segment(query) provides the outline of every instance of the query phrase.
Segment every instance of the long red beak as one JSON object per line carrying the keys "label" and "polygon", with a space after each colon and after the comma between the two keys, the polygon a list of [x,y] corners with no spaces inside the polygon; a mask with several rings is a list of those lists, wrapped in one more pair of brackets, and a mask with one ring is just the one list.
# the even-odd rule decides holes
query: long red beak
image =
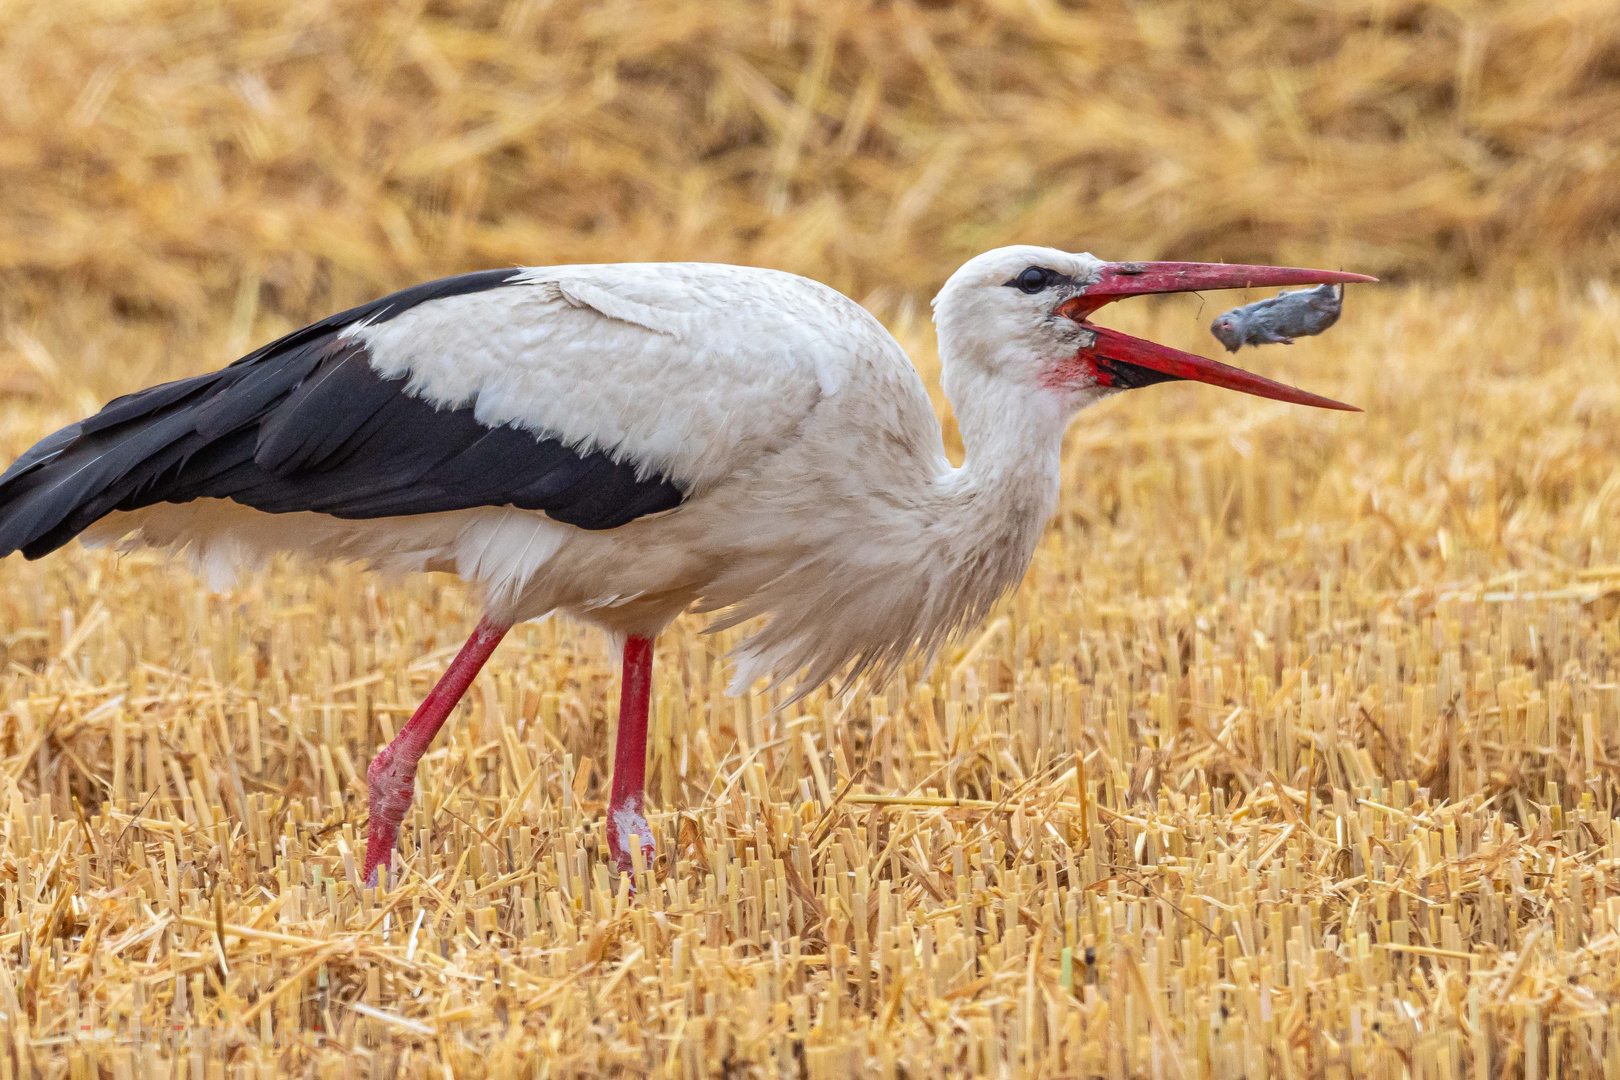
{"label": "long red beak", "polygon": [[1091,362],[1102,385],[1133,387],[1171,380],[1192,380],[1281,401],[1347,411],[1360,411],[1356,407],[1290,387],[1238,368],[1089,323],[1090,314],[1109,302],[1135,295],[1237,288],[1375,282],[1377,278],[1345,272],[1282,267],[1182,262],[1126,262],[1106,264],[1098,281],[1057,307],[1057,313],[1086,325],[1096,336],[1092,345],[1080,349],[1080,357]]}

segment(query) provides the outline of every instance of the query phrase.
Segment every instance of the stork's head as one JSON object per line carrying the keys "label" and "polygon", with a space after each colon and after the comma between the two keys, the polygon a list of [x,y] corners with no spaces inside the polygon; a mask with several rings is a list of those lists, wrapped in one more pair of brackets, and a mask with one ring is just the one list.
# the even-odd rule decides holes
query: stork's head
{"label": "stork's head", "polygon": [[1181,262],[1105,262],[1094,257],[1035,246],[999,248],[973,258],[952,275],[934,301],[947,393],[961,405],[955,386],[965,390],[969,383],[1007,388],[1066,414],[1115,392],[1173,380],[1191,380],[1293,403],[1354,411],[1354,407],[1296,389],[1234,367],[1105,328],[1089,321],[1093,312],[1109,302],[1135,295],[1214,289],[1374,281],[1364,275],[1294,268]]}

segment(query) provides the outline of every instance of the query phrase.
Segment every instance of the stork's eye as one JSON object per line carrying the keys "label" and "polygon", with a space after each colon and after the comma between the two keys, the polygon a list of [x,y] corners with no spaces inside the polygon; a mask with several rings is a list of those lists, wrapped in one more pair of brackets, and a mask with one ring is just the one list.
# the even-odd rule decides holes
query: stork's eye
{"label": "stork's eye", "polygon": [[1039,293],[1049,286],[1053,275],[1051,271],[1037,266],[1029,266],[1018,275],[1013,282],[1022,292],[1032,295]]}

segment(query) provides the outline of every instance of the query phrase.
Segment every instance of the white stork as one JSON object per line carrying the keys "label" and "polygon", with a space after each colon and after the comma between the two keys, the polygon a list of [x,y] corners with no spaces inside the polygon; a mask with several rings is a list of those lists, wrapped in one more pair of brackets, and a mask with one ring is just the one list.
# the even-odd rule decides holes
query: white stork
{"label": "white stork", "polygon": [[904,351],[869,312],[829,287],[782,271],[713,264],[614,264],[483,271],[416,286],[297,330],[219,371],[135,392],[37,443],[0,477],[0,553],[39,557],[73,538],[189,550],[215,583],[278,550],[365,561],[389,570],[447,570],[483,587],[485,614],[465,646],[398,736],[370,762],[367,879],[388,864],[422,754],[511,624],[559,612],[598,626],[623,647],[622,699],[606,832],[621,868],[630,867],[632,836],[651,858],[653,833],[642,812],[652,639],[682,611],[723,611],[720,627],[769,616],[735,652],[735,690],[765,675],[807,690],[837,675],[881,677],[911,652],[931,653],[1020,581],[1059,495],[1060,438],[1079,409],[1124,389],[1185,378],[1293,403],[1351,408],[1220,363],[1093,325],[1092,311],[1134,294],[1374,280],[1342,272],[1202,263],[1113,263],[1047,248],[1020,245],[980,254],[953,274],[933,302],[944,380],[967,450],[960,469],[949,464],[928,394]]}

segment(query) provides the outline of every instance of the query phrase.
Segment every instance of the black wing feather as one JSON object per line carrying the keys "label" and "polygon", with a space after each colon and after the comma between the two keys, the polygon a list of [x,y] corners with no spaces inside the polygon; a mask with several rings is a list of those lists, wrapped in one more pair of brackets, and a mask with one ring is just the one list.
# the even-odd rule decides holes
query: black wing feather
{"label": "black wing feather", "polygon": [[255,459],[264,469],[285,475],[322,467],[328,458],[340,452],[357,431],[401,393],[401,382],[381,379],[370,365],[366,350],[356,342],[341,350],[293,390],[282,404],[261,423]]}
{"label": "black wing feather", "polygon": [[360,321],[383,322],[419,303],[509,285],[519,271],[497,269],[430,282],[340,313],[285,336],[217,372],[165,384],[116,399],[96,415],[43,438],[0,476],[0,557],[18,549],[31,559],[55,550],[110,511],[220,497],[267,512],[315,511],[357,519],[507,505],[545,512],[554,519],[586,529],[607,529],[680,505],[685,495],[679,484],[602,451],[577,449],[547,435],[477,421],[472,405],[442,409],[408,392],[406,378],[385,379],[375,370],[360,339],[339,339],[339,331]]}

